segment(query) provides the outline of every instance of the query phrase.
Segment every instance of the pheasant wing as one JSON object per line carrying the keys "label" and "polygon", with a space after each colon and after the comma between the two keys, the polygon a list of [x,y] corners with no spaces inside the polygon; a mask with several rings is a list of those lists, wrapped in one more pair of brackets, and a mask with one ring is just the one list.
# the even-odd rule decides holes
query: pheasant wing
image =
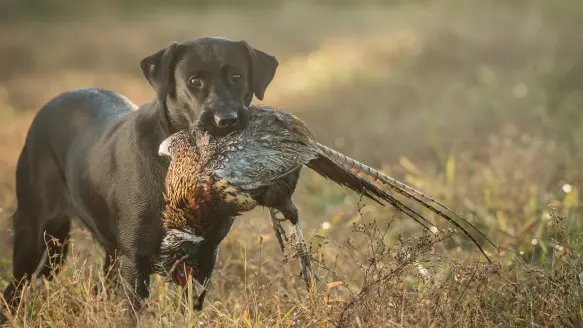
{"label": "pheasant wing", "polygon": [[248,127],[242,131],[216,140],[224,144],[220,147],[226,150],[221,160],[229,165],[219,164],[214,173],[219,177],[227,179],[230,183],[240,188],[249,190],[272,184],[318,156],[318,151],[313,145],[313,138],[303,123],[291,114],[271,110],[269,107],[255,107],[250,110],[252,116]]}

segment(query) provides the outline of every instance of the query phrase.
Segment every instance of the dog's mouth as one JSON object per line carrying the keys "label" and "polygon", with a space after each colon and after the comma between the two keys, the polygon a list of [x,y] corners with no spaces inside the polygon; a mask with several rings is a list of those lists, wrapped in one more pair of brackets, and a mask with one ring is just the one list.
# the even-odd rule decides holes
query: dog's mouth
{"label": "dog's mouth", "polygon": [[239,112],[238,122],[235,125],[222,127],[217,125],[215,121],[214,114],[209,111],[202,114],[198,120],[196,128],[207,132],[211,135],[215,137],[223,137],[231,133],[245,129],[248,125],[249,119],[248,108]]}

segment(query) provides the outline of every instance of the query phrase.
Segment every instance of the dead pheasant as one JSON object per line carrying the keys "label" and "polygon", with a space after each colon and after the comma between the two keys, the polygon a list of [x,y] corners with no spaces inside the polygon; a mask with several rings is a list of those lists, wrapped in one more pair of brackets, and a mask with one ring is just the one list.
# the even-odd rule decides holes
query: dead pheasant
{"label": "dead pheasant", "polygon": [[[283,250],[283,239],[287,239],[280,222],[288,219],[295,227],[295,232],[300,245],[304,245],[300,250],[300,262],[304,279],[310,286],[309,268],[315,278],[300,229],[298,211],[292,200],[302,166],[306,165],[321,175],[366,196],[382,205],[389,203],[428,229],[434,226],[420,214],[391,194],[395,192],[415,201],[456,226],[474,242],[482,253],[489,259],[475,237],[453,217],[463,220],[489,243],[494,245],[488,238],[458,214],[432,198],[384,174],[316,142],[304,123],[294,115],[267,107],[254,106],[249,108],[250,121],[247,128],[216,139],[204,131],[181,131],[163,140],[158,153],[172,157],[166,181],[166,195],[169,206],[164,214],[164,224],[167,230],[188,228],[194,231],[206,231],[213,225],[213,218],[210,212],[219,210],[235,216],[259,206],[268,207],[276,235]],[[283,219],[277,217],[278,211],[283,215]]]}

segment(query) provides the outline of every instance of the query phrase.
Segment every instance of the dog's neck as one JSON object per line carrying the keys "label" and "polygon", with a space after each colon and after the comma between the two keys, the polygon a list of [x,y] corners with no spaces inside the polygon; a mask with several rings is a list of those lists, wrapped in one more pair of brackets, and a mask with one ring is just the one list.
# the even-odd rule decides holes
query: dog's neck
{"label": "dog's neck", "polygon": [[172,121],[171,123],[170,117],[166,103],[156,99],[156,106],[158,109],[158,116],[162,129],[169,135],[173,134],[180,130],[180,128],[178,127],[173,126]]}

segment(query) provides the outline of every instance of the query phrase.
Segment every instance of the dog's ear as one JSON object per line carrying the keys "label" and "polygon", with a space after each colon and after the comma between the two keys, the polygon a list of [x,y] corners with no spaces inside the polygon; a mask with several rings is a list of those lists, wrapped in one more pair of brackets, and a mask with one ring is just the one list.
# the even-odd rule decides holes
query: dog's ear
{"label": "dog's ear", "polygon": [[142,59],[140,63],[142,71],[145,77],[156,92],[158,99],[162,102],[164,102],[168,94],[174,86],[174,72],[179,45],[178,43],[173,42],[166,48],[160,50],[153,54]]}
{"label": "dog's ear", "polygon": [[[277,68],[279,64],[276,58],[273,56],[253,48],[245,41],[240,41],[244,46],[248,55],[251,65],[251,71],[250,82],[252,91],[259,100],[263,100],[265,91],[267,87],[271,82],[274,77]],[[251,93],[247,100],[250,104],[253,95]]]}

